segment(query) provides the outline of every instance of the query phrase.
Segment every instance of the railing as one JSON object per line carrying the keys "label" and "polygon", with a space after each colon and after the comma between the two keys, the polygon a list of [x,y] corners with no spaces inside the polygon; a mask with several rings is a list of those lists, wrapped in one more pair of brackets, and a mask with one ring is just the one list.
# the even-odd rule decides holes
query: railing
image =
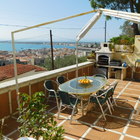
{"label": "railing", "polygon": [[[76,76],[76,65],[71,65],[73,66],[70,66],[54,70],[40,73],[41,74],[37,74],[30,76],[18,79],[19,87],[19,92],[22,93],[27,93],[30,95],[38,91],[43,91],[45,90],[43,86],[44,81],[47,79],[51,79],[55,80],[58,75],[64,75],[70,79],[75,78]],[[17,102],[17,98],[16,89],[15,80],[9,80],[11,81],[4,82],[0,84],[0,118],[2,118],[10,115],[16,112],[17,112],[17,106],[18,108]],[[80,63],[78,67],[78,76],[82,76],[84,72],[87,75],[92,75],[93,73],[93,63],[89,62],[83,62],[85,63]]]}

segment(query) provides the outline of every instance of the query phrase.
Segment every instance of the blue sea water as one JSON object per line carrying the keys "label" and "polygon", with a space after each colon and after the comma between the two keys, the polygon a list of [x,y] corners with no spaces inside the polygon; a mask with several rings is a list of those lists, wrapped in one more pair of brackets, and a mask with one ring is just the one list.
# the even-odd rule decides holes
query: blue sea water
{"label": "blue sea water", "polygon": [[[18,51],[30,49],[38,49],[47,48],[51,48],[50,45],[41,44],[37,44],[33,43],[34,44],[22,43],[15,43],[16,52],[17,51]],[[12,43],[0,43],[0,50],[5,51],[12,51]],[[66,48],[75,49],[75,47],[74,46],[70,46],[58,45],[53,45],[53,48]]]}

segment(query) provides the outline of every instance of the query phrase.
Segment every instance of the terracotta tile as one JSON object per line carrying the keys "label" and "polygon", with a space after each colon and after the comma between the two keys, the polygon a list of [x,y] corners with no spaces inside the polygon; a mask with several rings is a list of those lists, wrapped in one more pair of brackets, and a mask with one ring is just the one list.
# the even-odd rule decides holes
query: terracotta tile
{"label": "terracotta tile", "polygon": [[136,85],[132,84],[130,84],[127,88],[131,89],[140,90],[140,83]]}
{"label": "terracotta tile", "polygon": [[133,119],[137,121],[140,121],[140,111],[139,114],[136,114],[137,112],[138,109],[139,111],[140,103],[139,105],[136,109],[133,115]]}
{"label": "terracotta tile", "polygon": [[[89,127],[89,125],[94,123],[98,118],[101,114],[100,108],[98,106],[90,105],[89,109],[88,107],[89,112],[83,116],[82,117],[81,110],[80,110],[74,115],[73,119],[72,124],[70,124],[70,120],[65,120],[65,118],[61,117],[58,120],[56,115],[57,115],[58,110],[59,109],[55,108],[50,112],[55,114],[55,119],[57,122],[57,124],[61,124],[63,122],[62,126],[65,130],[65,134],[64,135],[69,137],[71,138],[80,139],[81,137],[86,131]],[[123,132],[125,125],[126,127],[127,122],[126,120],[120,119],[106,115],[107,119],[106,123],[102,117],[99,121],[98,121],[96,125],[102,127],[103,127],[119,132]],[[107,131],[103,131],[103,129],[92,128],[92,130],[86,135],[85,140],[94,140],[92,139],[99,140],[118,140],[120,137],[120,135],[112,132]],[[129,109],[118,108],[120,107],[115,107],[115,111],[113,113],[114,116],[125,118],[129,118],[130,114],[136,103],[136,102],[129,101],[125,100],[117,100],[117,105],[121,106],[122,107],[128,108]],[[119,98],[137,101],[138,97],[140,94],[140,82],[131,82]],[[6,122],[7,125],[5,126],[3,131],[6,135],[13,131],[17,129],[19,124],[16,121],[16,119],[9,118]],[[131,123],[126,133],[133,136],[138,137],[140,137],[140,124],[136,123]],[[115,97],[117,96],[128,83],[130,81],[126,81],[118,80],[119,82],[115,91],[114,96]],[[66,109],[59,114],[67,118],[71,113],[72,109]],[[18,139],[19,132],[17,131],[11,135],[10,134],[10,138],[14,139]],[[56,103],[49,102],[49,106],[48,109],[51,109],[56,106]],[[135,121],[140,121],[140,114],[135,118],[131,118]],[[133,140],[133,138],[128,137],[130,136],[126,136],[125,135],[124,140]],[[113,82],[117,79],[109,79],[109,82]],[[103,108],[105,109],[107,107],[106,104]],[[14,117],[18,117],[17,113]],[[135,117],[135,113],[134,111],[134,115]],[[108,110],[107,113],[109,113]],[[64,139],[67,140],[67,138]],[[135,94],[137,95],[132,95]]]}
{"label": "terracotta tile", "polygon": [[123,87],[119,87],[117,86],[115,90],[115,92],[121,92],[123,89]]}
{"label": "terracotta tile", "polygon": [[88,126],[84,125],[83,124],[78,122],[72,121],[72,123],[71,125],[69,121],[66,121],[63,125],[63,126],[65,130],[65,135],[70,137],[73,138],[78,139],[85,133],[88,128]]}
{"label": "terracotta tile", "polygon": [[137,101],[139,97],[137,95],[127,94],[125,93],[121,95],[120,94],[119,98],[122,99],[128,100]]}
{"label": "terracotta tile", "polygon": [[119,132],[123,132],[123,130],[127,123],[127,121],[122,119],[119,119],[115,117],[107,116],[106,114],[106,118],[107,120],[106,121],[102,118],[98,121],[96,125],[101,127],[104,128],[111,129]]}
{"label": "terracotta tile", "polygon": [[131,89],[126,89],[125,88],[124,93],[129,94],[135,94],[139,96],[140,95],[140,91],[139,90]]}
{"label": "terracotta tile", "polygon": [[122,98],[118,98],[117,100],[116,98],[116,104],[118,105],[118,109],[120,107],[125,107],[127,109],[132,109],[130,110],[134,109],[134,107],[136,103],[136,102],[129,101],[125,100],[118,100]]}
{"label": "terracotta tile", "polygon": [[[112,114],[115,116],[128,119],[129,118],[132,111],[133,110],[126,109],[119,107],[115,107],[114,105],[114,111],[112,111]],[[109,111],[106,113],[110,114]]]}
{"label": "terracotta tile", "polygon": [[6,135],[17,129],[18,129],[19,124],[16,119],[10,118],[8,118],[7,120],[6,118],[3,129],[3,134]]}
{"label": "terracotta tile", "polygon": [[52,113],[57,114],[58,112],[58,108],[56,107],[54,108],[50,108],[50,110],[48,110]]}
{"label": "terracotta tile", "polygon": [[117,95],[121,92],[116,91],[114,91],[114,95]]}
{"label": "terracotta tile", "polygon": [[135,121],[139,121],[140,123],[140,114],[138,115],[134,114],[132,119]]}
{"label": "terracotta tile", "polygon": [[49,101],[45,104],[49,106],[48,107],[52,108],[53,107],[57,105],[55,100],[51,100],[53,101]]}
{"label": "terracotta tile", "polygon": [[[63,110],[60,112],[60,115],[67,117],[69,117],[71,115],[72,111],[72,109],[67,108]],[[75,113],[74,116],[76,115]]]}
{"label": "terracotta tile", "polygon": [[130,138],[132,137],[125,136],[123,140],[137,140],[134,138]]}
{"label": "terracotta tile", "polygon": [[[59,117],[59,118],[58,120],[57,116],[55,116],[55,120],[57,123],[58,126],[61,122],[62,123],[62,121],[67,120],[65,121],[70,121],[65,119],[66,118]],[[61,124],[61,125],[62,125],[63,124]]]}
{"label": "terracotta tile", "polygon": [[120,136],[121,135],[112,132],[106,131],[101,130],[96,128],[92,128],[92,129],[87,135],[84,140],[118,140]]}
{"label": "terracotta tile", "polygon": [[130,81],[128,81],[122,80],[124,81],[120,80],[118,84],[119,85],[124,85],[124,86],[128,84]]}
{"label": "terracotta tile", "polygon": [[16,131],[16,132],[9,136],[9,138],[14,139],[12,140],[17,140],[17,137],[18,139],[20,134],[19,131]]}
{"label": "terracotta tile", "polygon": [[47,111],[49,111],[55,114],[56,113],[58,112],[58,109],[55,102],[48,102],[47,104],[48,106]]}
{"label": "terracotta tile", "polygon": [[83,116],[76,116],[75,119],[78,119],[76,120],[81,121],[87,123],[92,124],[97,120],[100,115],[99,113],[93,112],[87,112],[87,114]]}
{"label": "terracotta tile", "polygon": [[132,85],[140,85],[140,82],[133,82],[133,81],[129,84]]}
{"label": "terracotta tile", "polygon": [[131,122],[126,133],[127,134],[138,137],[140,138],[140,123]]}
{"label": "terracotta tile", "polygon": [[108,81],[110,82],[114,82],[116,80],[114,79],[109,78]]}
{"label": "terracotta tile", "polygon": [[18,118],[19,117],[19,113],[17,112],[18,113],[14,114],[13,115],[14,118]]}

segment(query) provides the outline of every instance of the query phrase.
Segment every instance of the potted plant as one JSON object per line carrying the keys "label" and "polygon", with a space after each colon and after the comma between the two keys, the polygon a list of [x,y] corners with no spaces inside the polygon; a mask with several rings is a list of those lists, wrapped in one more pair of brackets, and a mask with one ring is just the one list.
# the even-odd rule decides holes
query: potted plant
{"label": "potted plant", "polygon": [[87,60],[91,62],[95,62],[96,56],[94,51],[93,51],[87,56]]}
{"label": "potted plant", "polygon": [[134,37],[129,37],[125,35],[119,35],[121,36],[111,38],[110,40],[110,44],[111,43],[114,45],[115,51],[120,52],[132,52],[134,47]]}
{"label": "potted plant", "polygon": [[110,43],[109,46],[110,51],[115,52],[115,45],[112,43]]}
{"label": "potted plant", "polygon": [[46,98],[45,99],[45,94],[42,92],[36,92],[36,93],[31,96],[30,96],[27,94],[20,94],[20,105],[19,109],[20,115],[18,119],[18,121],[21,124],[19,128],[20,135],[21,137],[25,137],[25,136],[34,138],[37,140],[38,140],[41,138],[43,140],[62,140],[63,138],[64,129],[62,127],[58,127],[57,124],[57,123],[54,119],[53,115],[47,112],[47,107],[48,107],[45,102]]}

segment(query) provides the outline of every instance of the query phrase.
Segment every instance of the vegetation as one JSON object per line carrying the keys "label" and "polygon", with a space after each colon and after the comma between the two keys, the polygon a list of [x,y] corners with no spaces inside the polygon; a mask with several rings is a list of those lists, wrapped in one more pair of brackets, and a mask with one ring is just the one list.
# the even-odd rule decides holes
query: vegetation
{"label": "vegetation", "polygon": [[95,59],[95,52],[91,52],[87,57],[87,59]]}
{"label": "vegetation", "polygon": [[[62,57],[57,57],[54,61],[55,69],[64,67],[76,64],[76,56],[74,55],[68,55],[70,56],[65,56],[61,58]],[[53,69],[52,68],[51,63],[52,65],[51,60],[51,58],[47,58],[45,61],[44,67],[45,67],[49,70]],[[79,63],[85,62],[86,61],[86,57],[79,57],[78,60]]]}
{"label": "vegetation", "polygon": [[111,38],[110,41],[112,43],[115,45],[117,44],[118,45],[133,45],[134,43],[134,37],[129,37],[125,35],[119,35],[121,36]]}
{"label": "vegetation", "polygon": [[19,126],[20,136],[26,136],[30,137],[31,136],[36,139],[39,140],[40,136],[41,138],[42,136],[43,140],[62,140],[63,138],[64,129],[61,127],[57,127],[57,123],[52,115],[47,113],[47,107],[48,107],[45,103],[45,94],[42,92],[36,92],[36,93],[31,96],[30,96],[27,94],[21,94],[20,97],[20,108],[19,106],[20,115],[18,119],[18,122],[22,123],[21,124],[20,128]]}
{"label": "vegetation", "polygon": [[[135,13],[140,13],[140,0],[90,0],[91,5],[94,9],[99,8],[104,8],[118,10],[125,11],[129,11]],[[140,31],[138,27],[138,24],[134,23],[133,24],[133,29],[134,35],[140,35]]]}
{"label": "vegetation", "polygon": [[134,37],[134,33],[132,27],[132,25],[130,21],[125,21],[123,25],[121,26],[120,27],[120,28],[122,31],[121,35],[126,35],[130,37]]}

